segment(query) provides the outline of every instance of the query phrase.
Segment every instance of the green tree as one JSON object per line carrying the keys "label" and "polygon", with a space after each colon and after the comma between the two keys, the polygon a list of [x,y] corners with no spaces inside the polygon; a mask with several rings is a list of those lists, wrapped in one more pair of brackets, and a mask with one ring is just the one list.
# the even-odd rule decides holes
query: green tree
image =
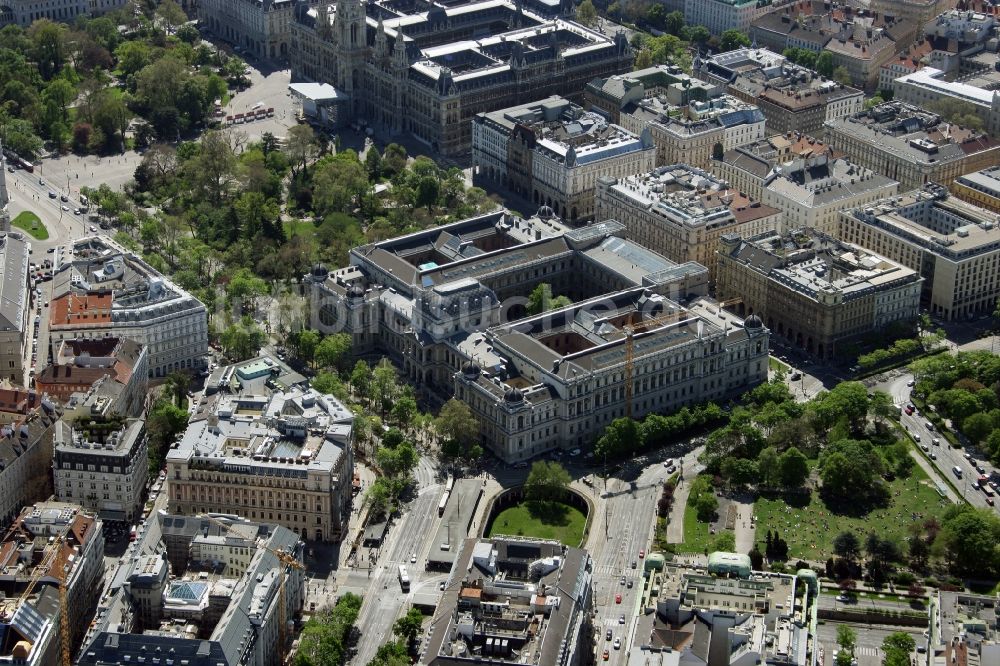
{"label": "green tree", "polygon": [[358,360],[351,372],[350,381],[355,391],[362,396],[368,397],[372,380],[372,370],[365,361]]}
{"label": "green tree", "polygon": [[316,211],[323,215],[333,212],[347,212],[359,199],[369,186],[368,175],[353,150],[345,150],[334,156],[327,156],[317,163],[313,177],[313,200]]}
{"label": "green tree", "polygon": [[716,537],[712,544],[712,551],[732,552],[736,551],[735,533],[731,530],[726,529],[721,531]]}
{"label": "green tree", "polygon": [[577,8],[576,17],[577,21],[586,26],[593,26],[596,22],[598,18],[597,12],[592,0],[582,0],[582,1]]}
{"label": "green tree", "polygon": [[404,639],[408,644],[412,644],[420,634],[423,622],[423,616],[419,609],[411,607],[405,615],[397,619],[393,626],[394,633]]}
{"label": "green tree", "polygon": [[749,37],[743,32],[737,29],[730,29],[723,32],[720,38],[720,43],[719,47],[722,52],[731,51],[743,47],[749,47],[751,44]]}
{"label": "green tree", "polygon": [[452,398],[442,406],[438,416],[434,422],[434,428],[438,434],[446,440],[454,443],[463,450],[471,446],[479,435],[479,423],[466,403],[456,398]]}
{"label": "green tree", "polygon": [[978,444],[986,440],[994,429],[994,425],[993,420],[988,413],[981,412],[977,412],[966,417],[962,423],[962,432],[973,442]]}
{"label": "green tree", "polygon": [[639,423],[628,417],[614,419],[605,429],[595,446],[595,454],[599,459],[604,457],[617,458],[627,455],[642,448],[643,444],[642,433]]}
{"label": "green tree", "polygon": [[1000,519],[991,510],[974,508],[967,505],[957,505],[949,508],[944,517],[938,539],[944,548],[946,556],[955,570],[979,577],[988,577],[996,571],[999,560],[997,544],[1000,540]]}
{"label": "green tree", "polygon": [[149,471],[155,475],[163,466],[165,457],[169,448],[185,429],[187,425],[188,415],[187,411],[176,406],[168,399],[159,399],[150,410],[146,425],[148,440]]}
{"label": "green tree", "polygon": [[292,166],[292,174],[294,175],[300,170],[304,170],[311,159],[315,157],[317,148],[316,143],[316,136],[311,126],[304,124],[297,124],[288,129],[285,151]]}
{"label": "green tree", "polygon": [[840,624],[837,628],[837,644],[842,650],[853,655],[857,642],[856,632],[849,625]]}
{"label": "green tree", "polygon": [[780,483],[787,488],[798,488],[804,484],[809,475],[809,468],[807,458],[795,447],[791,447],[782,454],[778,461]]}
{"label": "green tree", "polygon": [[27,30],[27,36],[31,41],[31,57],[38,66],[42,78],[48,80],[61,70],[66,61],[67,53],[66,43],[68,30],[66,25],[53,22],[46,18],[41,18],[34,21]]}
{"label": "green tree", "polygon": [[223,331],[220,340],[226,356],[235,361],[245,360],[256,356],[263,345],[265,337],[263,332],[253,321],[249,316],[244,316],[242,320],[231,325]]}
{"label": "green tree", "polygon": [[319,393],[328,395],[332,395],[342,400],[348,399],[348,394],[342,382],[337,374],[329,372],[322,371],[310,380],[310,386]]}
{"label": "green tree", "polygon": [[381,176],[382,170],[382,158],[376,146],[372,145],[368,149],[365,155],[365,167],[371,182],[377,182]]}
{"label": "green tree", "polygon": [[158,16],[163,19],[172,29],[186,22],[187,18],[182,8],[173,0],[161,0],[158,5],[156,11]]}
{"label": "green tree", "polygon": [[380,646],[373,659],[369,662],[368,666],[408,666],[411,664],[407,648],[402,641],[391,641]]}
{"label": "green tree", "polygon": [[843,531],[836,536],[833,541],[833,552],[838,556],[850,561],[856,560],[861,555],[861,546],[860,541],[855,533],[851,531]]}
{"label": "green tree", "polygon": [[816,58],[814,68],[819,74],[828,78],[832,77],[834,70],[834,64],[832,54],[831,52],[823,50]]}
{"label": "green tree", "polygon": [[384,174],[390,178],[404,173],[406,169],[408,157],[404,147],[395,143],[391,143],[386,146],[382,156],[382,169]]}
{"label": "green tree", "polygon": [[315,352],[315,358],[316,362],[320,367],[333,368],[341,368],[348,358],[351,352],[352,342],[351,335],[344,333],[336,333],[324,337],[317,346]]}
{"label": "green tree", "polygon": [[831,74],[831,78],[842,85],[847,86],[851,85],[852,81],[851,76],[846,67],[842,66],[837,66]]}
{"label": "green tree", "polygon": [[777,487],[781,485],[781,468],[779,455],[774,447],[766,447],[760,453],[758,457],[757,464],[760,477],[760,482],[764,487],[773,488]]}
{"label": "green tree", "polygon": [[165,382],[165,388],[172,397],[176,407],[183,408],[191,382],[191,377],[187,373],[180,371],[175,371],[168,375]]}
{"label": "green tree", "polygon": [[667,14],[664,20],[664,30],[668,33],[676,36],[680,36],[685,25],[685,20],[683,12],[679,11],[674,11]]}
{"label": "green tree", "polygon": [[569,473],[557,462],[544,460],[533,463],[524,485],[525,498],[532,500],[551,500],[560,498],[570,484],[571,478]]}
{"label": "green tree", "polygon": [[415,399],[411,396],[407,395],[403,395],[398,398],[393,405],[390,413],[395,421],[405,426],[409,426],[412,420],[417,414],[419,410]]}
{"label": "green tree", "polygon": [[346,661],[348,653],[348,640],[358,616],[363,598],[348,592],[340,597],[333,608],[321,608],[304,626],[299,639],[299,647],[293,661],[294,666],[340,666]]}
{"label": "green tree", "polygon": [[877,94],[872,97],[866,100],[864,104],[864,109],[867,110],[883,104],[885,100],[881,96]]}
{"label": "green tree", "polygon": [[688,26],[686,30],[682,31],[681,37],[691,42],[703,45],[707,43],[712,37],[711,33],[705,26],[699,25],[694,26]]}
{"label": "green tree", "polygon": [[411,442],[405,441],[393,448],[385,447],[379,448],[376,454],[376,460],[379,467],[387,476],[397,478],[409,478],[410,474],[419,462],[419,454]]}
{"label": "green tree", "polygon": [[317,330],[313,329],[302,329],[295,334],[290,338],[292,347],[297,358],[306,363],[311,365],[314,361],[316,349],[320,342],[321,336]]}
{"label": "green tree", "polygon": [[269,287],[266,281],[255,275],[249,269],[241,268],[234,273],[226,287],[226,297],[230,304],[245,304],[247,312],[255,312],[257,308],[257,299],[269,293]]}
{"label": "green tree", "polygon": [[551,287],[548,283],[541,283],[530,293],[526,308],[529,314],[538,314],[546,311],[560,309],[573,303],[565,296],[561,295],[557,297],[553,297]]}
{"label": "green tree", "polygon": [[759,468],[755,461],[743,458],[727,457],[723,459],[721,466],[721,473],[724,478],[728,480],[731,484],[739,486],[752,484],[759,479]]}

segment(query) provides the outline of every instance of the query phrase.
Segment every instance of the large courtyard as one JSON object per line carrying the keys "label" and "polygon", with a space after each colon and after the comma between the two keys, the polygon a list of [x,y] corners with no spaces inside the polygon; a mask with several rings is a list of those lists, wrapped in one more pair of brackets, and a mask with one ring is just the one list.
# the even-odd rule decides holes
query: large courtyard
{"label": "large courtyard", "polygon": [[487,536],[499,535],[526,536],[555,540],[572,547],[579,547],[582,541],[586,524],[586,515],[580,510],[567,504],[551,501],[526,501],[506,509],[498,514],[487,530]]}

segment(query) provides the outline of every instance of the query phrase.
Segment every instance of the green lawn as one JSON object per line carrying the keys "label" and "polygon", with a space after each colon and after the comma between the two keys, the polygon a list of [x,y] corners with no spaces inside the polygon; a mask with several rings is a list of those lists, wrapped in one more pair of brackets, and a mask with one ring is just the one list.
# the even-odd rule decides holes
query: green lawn
{"label": "green lawn", "polygon": [[883,537],[890,537],[904,546],[908,525],[913,522],[912,512],[923,514],[921,520],[933,515],[941,517],[948,505],[948,501],[940,497],[934,485],[919,466],[915,466],[910,477],[906,479],[897,479],[890,483],[891,502],[889,507],[877,509],[864,516],[851,516],[832,514],[816,493],[812,493],[806,506],[792,506],[780,498],[758,498],[755,504],[755,513],[757,517],[757,541],[762,552],[764,539],[768,530],[776,530],[789,545],[789,557],[823,562],[832,556],[832,541],[842,531],[853,530],[863,542],[868,532],[875,531]]}
{"label": "green lawn", "polygon": [[710,534],[710,525],[697,520],[696,510],[687,502],[684,513],[684,543],[678,544],[677,549],[679,553],[699,553],[710,552],[714,550],[713,543],[719,534]]}
{"label": "green lawn", "polygon": [[48,239],[49,235],[46,228],[35,213],[28,211],[22,211],[11,222],[12,226],[23,230],[37,240],[44,240]]}
{"label": "green lawn", "polygon": [[286,237],[290,238],[294,236],[305,236],[310,238],[315,234],[316,226],[312,221],[304,220],[293,220],[284,222],[283,225]]}
{"label": "green lawn", "polygon": [[587,518],[579,509],[562,503],[552,502],[527,501],[501,512],[489,527],[488,536],[499,534],[515,536],[529,536],[555,540],[572,547],[579,547],[582,541]]}
{"label": "green lawn", "polygon": [[769,369],[776,372],[780,371],[789,372],[789,366],[778,359],[773,357],[769,357]]}

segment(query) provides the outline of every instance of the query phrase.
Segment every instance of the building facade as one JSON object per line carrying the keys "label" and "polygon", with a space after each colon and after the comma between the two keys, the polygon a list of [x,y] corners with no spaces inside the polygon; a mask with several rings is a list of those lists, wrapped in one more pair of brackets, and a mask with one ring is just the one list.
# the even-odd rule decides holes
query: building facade
{"label": "building facade", "polygon": [[290,29],[296,0],[199,0],[199,9],[200,24],[228,42],[239,47],[258,59],[284,61],[289,57]]}
{"label": "building facade", "polygon": [[958,177],[951,185],[951,192],[960,199],[976,206],[1000,214],[1000,166],[994,166]]}
{"label": "building facade", "polygon": [[914,321],[919,311],[922,278],[917,272],[883,257],[808,229],[796,229],[785,234],[770,233],[748,238],[729,233],[720,240],[717,291],[719,299],[741,298],[738,310],[758,315],[774,334],[820,358],[836,358],[840,352],[839,345],[861,335],[883,331],[890,323]]}
{"label": "building facade", "polygon": [[55,491],[59,500],[76,504],[94,512],[105,520],[136,523],[141,516],[145,500],[148,475],[148,442],[144,422],[139,419],[113,418],[79,419],[73,423],[62,421],[55,427],[53,470]]}
{"label": "building facade", "polygon": [[853,161],[898,182],[902,190],[917,188],[932,182],[948,186],[958,176],[994,165],[1000,160],[1000,142],[983,132],[945,122],[938,115],[899,101],[892,101],[850,116],[825,122],[826,136],[830,144],[848,154]]}
{"label": "building facade", "polygon": [[563,546],[557,542],[514,537],[496,537],[488,540],[465,539],[451,572],[449,583],[436,610],[427,646],[417,663],[422,665],[449,666],[458,663],[512,666],[520,662],[520,655],[530,652],[538,655],[539,663],[581,666],[591,661],[592,615],[594,588],[590,557],[586,551]]}
{"label": "building facade", "polygon": [[923,278],[922,304],[932,315],[948,320],[970,319],[993,312],[1000,294],[1000,233],[996,214],[951,196],[944,186],[932,183],[914,191],[841,214],[839,235],[843,240],[867,248],[877,248],[879,253],[920,273]]}
{"label": "building facade", "polygon": [[487,0],[448,6],[435,4],[426,12],[405,11],[389,4],[342,0],[333,12],[322,2],[315,10],[298,4],[291,27],[291,61],[293,78],[330,83],[342,96],[342,108],[335,114],[344,122],[361,121],[392,134],[410,133],[444,155],[467,154],[471,148],[471,124],[477,114],[515,106],[527,100],[562,94],[579,103],[584,87],[591,79],[630,71],[634,55],[623,32],[611,37],[557,17],[563,6],[525,8],[522,3]]}
{"label": "building facade", "polygon": [[51,470],[53,454],[53,436],[54,426],[61,416],[61,411],[55,403],[43,397],[37,407],[31,409],[14,423],[0,427],[0,520],[7,524],[16,516],[26,504],[44,500],[52,495]]}
{"label": "building facade", "polygon": [[92,237],[74,242],[71,258],[59,266],[53,280],[49,327],[51,352],[55,357],[63,340],[108,337],[127,338],[147,348],[149,377],[164,377],[174,371],[196,369],[204,366],[208,347],[207,312],[204,304],[155,270],[139,257],[105,237]]}
{"label": "building facade", "polygon": [[[37,577],[32,596],[20,602],[35,605],[35,610],[48,617],[58,630],[53,639],[58,650],[62,645],[63,628],[70,642],[68,648],[71,654],[80,643],[100,596],[105,564],[103,525],[99,518],[82,510],[79,506],[60,502],[44,501],[23,508],[0,544],[0,590],[10,599],[17,599],[31,581]],[[39,599],[46,587],[56,599],[60,599],[59,587],[65,587],[65,608],[61,602],[53,608]],[[39,661],[34,663],[59,663],[55,658],[50,662]]]}
{"label": "building facade", "polygon": [[734,29],[744,33],[749,32],[751,24],[756,18],[773,9],[774,3],[769,1],[763,2],[756,0],[684,0],[684,7],[683,11],[687,25],[701,25],[706,27],[711,34],[719,36],[727,30]]}
{"label": "building facade", "polygon": [[102,338],[85,338],[62,340],[53,362],[35,376],[35,385],[38,390],[66,404],[75,393],[86,394],[99,384],[98,393],[114,402],[107,411],[123,415],[135,417],[141,415],[146,405],[149,369],[147,348],[127,338],[106,337]]}
{"label": "building facade", "polygon": [[[694,262],[678,264],[625,238],[625,226],[612,220],[570,230],[544,206],[537,216],[526,220],[501,211],[353,249],[349,266],[332,272],[319,265],[309,274],[314,326],[321,331],[350,333],[357,353],[387,354],[421,393],[439,399],[454,396],[466,402],[479,420],[482,444],[507,462],[525,460],[554,449],[571,449],[593,441],[611,420],[629,413],[638,418],[651,411],[664,412],[746,390],[766,374],[767,329],[720,320],[711,312],[680,306],[707,293],[708,269]],[[527,315],[526,296],[543,283],[572,301],[572,306],[534,316]],[[632,364],[626,363],[627,342],[622,326],[642,323],[642,344],[635,344]]]}
{"label": "building facade", "polygon": [[924,67],[912,73],[901,76],[894,81],[892,87],[896,99],[915,106],[923,106],[939,100],[950,100],[971,105],[974,112],[983,122],[983,129],[992,136],[1000,135],[1000,91],[985,89],[959,81],[950,81],[945,79],[943,71],[930,67]]}
{"label": "building facade", "polygon": [[594,79],[587,84],[584,93],[584,108],[600,113],[615,123],[619,123],[622,109],[640,102],[645,98],[652,96],[665,96],[669,103],[680,106],[686,105],[693,101],[703,101],[720,93],[720,88],[691,77],[678,66],[662,64],[620,75]]}
{"label": "building facade", "polygon": [[559,216],[574,224],[593,219],[595,186],[598,176],[631,174],[652,168],[655,150],[649,132],[631,133],[613,124],[597,113],[587,111],[563,98],[553,97],[541,101],[475,116],[472,131],[472,164],[482,177],[502,187],[507,187],[538,205],[548,206]]}
{"label": "building facade", "polygon": [[29,275],[29,263],[31,246],[20,232],[0,233],[0,300],[0,377],[16,385],[25,385],[25,362],[33,335],[28,321],[31,313]]}
{"label": "building facade", "polygon": [[[235,514],[251,520],[262,520],[281,525],[309,540],[336,541],[342,538],[350,510],[353,475],[353,413],[335,398],[309,389],[295,389],[211,396],[211,404],[194,416],[177,445],[167,453],[166,464],[171,509],[182,514],[214,513]],[[268,376],[270,369],[256,364],[242,367],[231,366],[233,374]]]}
{"label": "building facade", "polygon": [[693,75],[712,84],[723,86],[728,93],[748,103],[757,105],[764,114],[769,132],[778,133],[799,132],[816,136],[820,134],[826,121],[847,116],[863,109],[864,91],[826,79],[811,70],[789,62],[784,56],[764,48],[741,48],[736,50],[707,57],[696,56],[693,62]]}
{"label": "building facade", "polygon": [[[195,666],[269,666],[284,662],[294,632],[281,626],[282,618],[290,624],[300,616],[304,606],[306,573],[304,563],[305,545],[294,532],[280,526],[242,521],[227,517],[177,516],[157,511],[140,527],[136,540],[111,574],[101,611],[89,629],[76,663],[81,666],[107,666],[111,664],[142,663],[157,654]],[[242,551],[239,556],[212,566],[191,557],[199,540],[223,540]],[[180,558],[169,557],[172,543],[185,551]],[[283,636],[288,644],[280,644]]]}
{"label": "building facade", "polygon": [[614,219],[624,224],[629,238],[679,263],[694,261],[708,268],[711,284],[716,280],[716,252],[720,236],[727,233],[754,235],[782,229],[782,214],[779,209],[762,205],[709,173],[685,164],[675,164],[620,179],[601,179],[598,189],[598,212],[601,219]]}
{"label": "building facade", "polygon": [[[622,126],[634,133],[648,132],[656,148],[656,167],[682,163],[706,170],[717,145],[726,150],[765,137],[765,118],[759,108],[729,95],[718,95],[702,101],[694,100],[683,106],[672,105],[665,96],[651,96],[625,107],[620,115]],[[611,173],[602,175],[614,178],[621,176]],[[641,172],[632,170],[628,175]]]}

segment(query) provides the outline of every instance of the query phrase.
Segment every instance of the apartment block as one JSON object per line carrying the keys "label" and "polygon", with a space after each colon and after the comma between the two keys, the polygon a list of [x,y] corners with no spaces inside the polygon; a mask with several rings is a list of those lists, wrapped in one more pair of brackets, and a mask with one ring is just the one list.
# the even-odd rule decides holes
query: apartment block
{"label": "apartment block", "polygon": [[813,71],[789,62],[784,56],[764,48],[741,48],[728,52],[706,57],[696,56],[693,63],[693,75],[714,85],[725,86],[726,92],[760,108],[765,117],[768,131],[776,133],[797,132],[814,135],[820,134],[826,121],[847,116],[862,110],[864,94],[861,90],[826,79]]}
{"label": "apartment block", "polygon": [[961,200],[979,207],[1000,214],[1000,166],[995,166],[960,176],[951,183],[951,192]]}
{"label": "apartment block", "polygon": [[[101,519],[72,504],[47,501],[24,507],[0,543],[0,591],[5,594],[3,618],[9,621],[17,640],[4,641],[0,650],[0,662],[44,666],[59,663],[64,635],[71,642],[66,648],[72,654],[80,643],[97,604],[104,575],[104,539]],[[21,595],[30,584],[34,588],[26,598]]]}
{"label": "apartment block", "polygon": [[169,450],[166,459],[170,509],[182,514],[221,513],[282,525],[305,539],[336,542],[343,536],[352,496],[353,466],[353,413],[332,396],[296,387],[271,390],[263,385],[272,368],[262,362],[230,367],[238,393],[220,393],[209,397],[198,408],[176,446]]}
{"label": "apartment block", "polygon": [[846,152],[854,162],[899,182],[901,190],[909,190],[933,182],[948,186],[958,176],[994,165],[1000,160],[1000,142],[983,132],[945,122],[938,115],[899,101],[891,101],[845,118],[826,121],[826,140],[836,148]]}
{"label": "apartment block", "polygon": [[207,312],[204,304],[154,269],[138,256],[103,235],[79,240],[72,245],[70,256],[59,266],[53,279],[49,327],[51,352],[55,358],[63,341],[72,339],[113,337],[129,339],[147,348],[149,377],[164,377],[174,371],[195,369],[204,366],[208,347]]}
{"label": "apartment block", "polygon": [[[51,471],[53,455],[53,444],[54,426],[63,414],[57,404],[43,396],[36,407],[26,407],[26,413],[15,420],[0,427],[0,521],[7,524],[14,519],[25,505],[48,498],[52,494]],[[20,401],[19,405],[26,405],[28,401]]]}
{"label": "apartment block", "polygon": [[773,4],[769,2],[759,2],[755,0],[684,0],[684,7],[683,11],[687,25],[701,25],[706,27],[711,34],[718,36],[730,29],[735,29],[747,34],[754,19],[773,9]]}
{"label": "apartment block", "polygon": [[947,99],[965,103],[971,106],[976,116],[980,118],[984,130],[991,135],[1000,135],[1000,91],[960,81],[950,81],[945,79],[945,72],[931,67],[925,67],[895,79],[892,89],[895,93],[895,99],[917,106],[925,106],[931,102]]}
{"label": "apartment block", "polygon": [[35,385],[38,390],[67,405],[74,394],[82,394],[76,402],[82,402],[92,390],[101,397],[110,399],[113,404],[107,406],[109,411],[126,416],[140,416],[144,410],[148,393],[148,352],[145,346],[127,338],[105,337],[101,338],[75,338],[61,341],[52,363],[35,376]]}
{"label": "apartment block", "polygon": [[727,233],[754,235],[782,228],[782,210],[762,204],[709,173],[686,164],[675,164],[620,179],[601,179],[598,189],[598,211],[601,219],[615,219],[624,225],[628,238],[679,263],[694,261],[708,268],[710,281],[714,284],[716,277],[716,252],[720,236]]}
{"label": "apartment block", "polygon": [[765,204],[781,211],[784,228],[809,227],[831,235],[836,233],[840,212],[848,207],[862,205],[895,194],[898,190],[898,183],[850,161],[828,145],[811,137],[800,135],[783,135],[750,144],[725,153],[722,160],[713,160],[711,171]]}
{"label": "apartment block", "polygon": [[55,492],[60,501],[75,503],[96,514],[103,520],[136,523],[143,512],[148,476],[148,441],[144,421],[116,416],[110,417],[96,416],[68,422],[65,418],[55,425],[53,441],[54,450],[53,469]]}
{"label": "apartment block", "polygon": [[669,103],[682,107],[693,101],[704,101],[721,93],[722,89],[718,86],[705,83],[686,74],[679,66],[662,64],[624,74],[595,79],[587,83],[584,94],[584,108],[600,113],[615,123],[619,123],[621,110],[627,106],[637,104],[647,97],[654,96],[665,96]]}
{"label": "apartment block", "polygon": [[[622,126],[635,133],[648,132],[656,148],[655,166],[685,163],[698,168],[706,169],[717,145],[725,150],[763,138],[765,134],[765,118],[759,108],[730,95],[718,95],[702,101],[692,101],[682,106],[672,104],[666,95],[653,95],[625,107],[620,114]],[[624,174],[601,174],[612,178],[644,171],[640,170]]]}
{"label": "apartment block", "polygon": [[921,274],[923,278],[922,305],[935,316],[948,320],[970,319],[993,312],[1000,294],[1000,233],[996,214],[952,196],[944,186],[932,183],[919,189],[843,213],[841,217],[839,235],[843,240],[872,250]]}
{"label": "apartment block", "polygon": [[[293,531],[274,525],[244,521],[226,516],[204,517],[157,513],[140,525],[136,539],[114,569],[110,570],[106,594],[76,662],[80,666],[151,663],[152,655],[163,655],[162,659],[194,666],[237,666],[281,664],[290,645],[281,645],[281,637],[291,643],[292,631],[281,628],[281,620],[296,622],[302,612],[305,589],[304,544]],[[220,542],[217,553],[224,561],[200,559],[204,543]],[[186,552],[178,559],[168,558],[169,544]]]}
{"label": "apartment block", "polygon": [[862,335],[877,332],[894,322],[915,320],[919,310],[922,278],[918,272],[862,248],[844,243],[812,230],[799,228],[783,234],[770,233],[752,237],[729,234],[722,237],[719,248],[717,294],[720,299],[742,299],[738,307],[742,312],[757,314],[774,334],[820,358],[837,358],[841,344]]}
{"label": "apartment block", "polygon": [[290,29],[296,3],[292,0],[200,0],[198,4],[200,24],[226,41],[258,59],[284,61],[289,57]]}
{"label": "apartment block", "polygon": [[585,550],[567,547],[557,542],[507,536],[500,536],[489,539],[467,539],[463,542],[435,615],[427,645],[417,663],[430,666],[452,665],[456,663],[510,665],[521,663],[521,654],[538,655],[538,663],[577,666],[592,662],[592,613],[594,593],[590,557]]}
{"label": "apartment block", "polygon": [[653,167],[655,148],[649,131],[630,132],[598,115],[557,96],[543,100],[476,116],[473,121],[472,138],[472,162],[480,176],[498,186],[507,188],[541,206],[548,206],[557,215],[574,224],[593,219],[595,186],[598,176],[618,176],[646,170]]}
{"label": "apartment block", "polygon": [[16,385],[25,385],[25,364],[29,346],[33,337],[29,322],[31,311],[29,275],[30,244],[20,232],[0,233],[0,378],[5,379]]}

